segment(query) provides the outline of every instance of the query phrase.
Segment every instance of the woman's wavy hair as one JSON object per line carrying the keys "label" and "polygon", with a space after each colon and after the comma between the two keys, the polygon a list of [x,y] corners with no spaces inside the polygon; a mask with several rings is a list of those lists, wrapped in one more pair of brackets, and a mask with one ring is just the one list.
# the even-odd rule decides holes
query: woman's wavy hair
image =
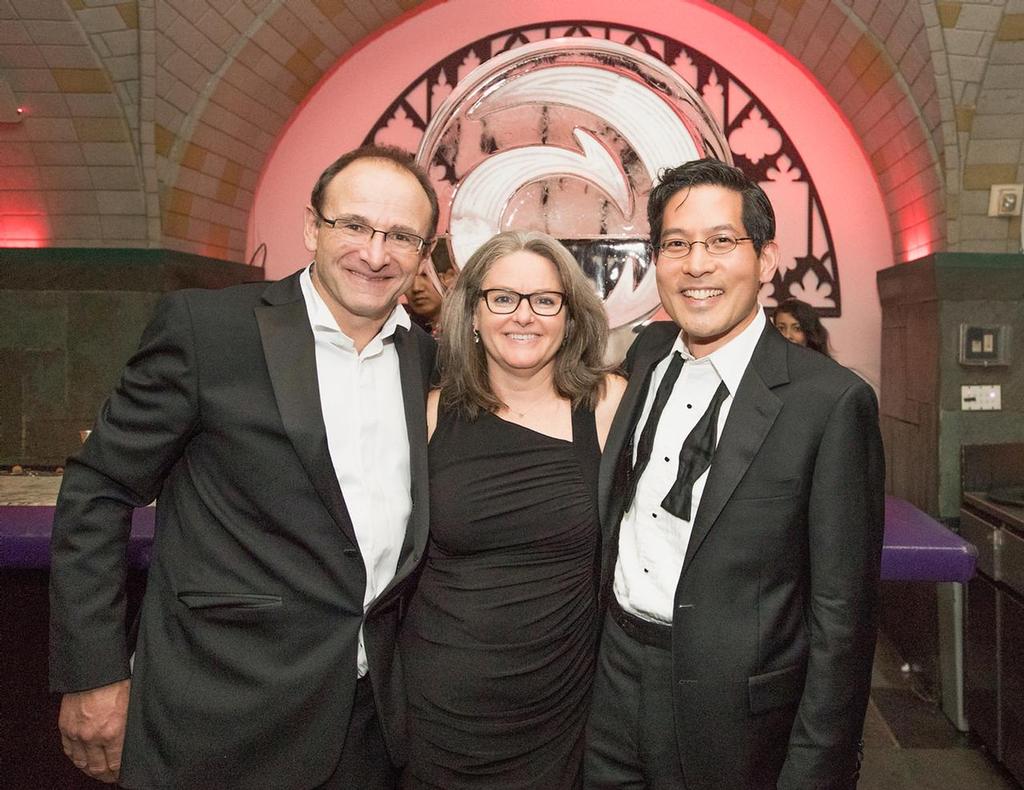
{"label": "woman's wavy hair", "polygon": [[554,358],[553,384],[560,397],[568,398],[574,407],[594,408],[600,396],[607,367],[603,360],[608,334],[607,317],[602,303],[591,284],[570,252],[556,239],[539,231],[511,231],[498,234],[487,241],[473,254],[444,300],[439,355],[441,370],[441,407],[458,411],[473,421],[482,411],[495,412],[506,406],[495,394],[490,383],[484,346],[474,341],[473,314],[480,302],[482,282],[497,259],[524,250],[537,254],[554,264],[565,295],[566,326],[564,339]]}
{"label": "woman's wavy hair", "polygon": [[789,298],[779,303],[773,314],[773,324],[778,313],[785,313],[795,318],[804,334],[807,347],[827,356],[831,356],[828,330],[824,326],[815,308],[809,304],[796,298]]}

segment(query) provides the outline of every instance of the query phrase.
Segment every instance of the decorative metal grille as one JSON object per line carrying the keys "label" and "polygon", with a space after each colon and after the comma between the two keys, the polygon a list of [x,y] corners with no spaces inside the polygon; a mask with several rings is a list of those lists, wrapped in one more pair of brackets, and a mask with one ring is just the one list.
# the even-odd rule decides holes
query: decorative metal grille
{"label": "decorative metal grille", "polygon": [[[841,316],[840,283],[836,256],[825,212],[812,179],[792,140],[768,107],[726,68],[688,44],[649,30],[590,21],[567,21],[509,29],[480,39],[457,50],[426,70],[392,103],[366,136],[366,142],[397,145],[415,151],[435,112],[459,81],[485,61],[523,45],[557,37],[593,37],[621,43],[662,61],[693,87],[703,100],[728,144],[735,164],[765,189],[777,213],[777,240],[782,254],[779,268],[772,281],[762,286],[761,301],[769,307],[788,297],[797,297],[815,306],[824,317]],[[584,267],[604,296],[621,272],[623,261],[612,256],[596,271],[592,262]],[[430,175],[439,183],[441,200],[450,199],[459,177],[453,162],[435,161]],[[630,257],[635,260],[637,243],[633,242]]]}

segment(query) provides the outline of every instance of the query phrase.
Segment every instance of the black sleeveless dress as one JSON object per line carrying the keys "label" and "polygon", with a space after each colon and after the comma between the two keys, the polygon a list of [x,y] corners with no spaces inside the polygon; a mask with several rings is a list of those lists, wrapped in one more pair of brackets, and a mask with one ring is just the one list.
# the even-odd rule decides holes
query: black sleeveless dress
{"label": "black sleeveless dress", "polygon": [[579,786],[583,736],[594,666],[596,556],[599,533],[596,490],[600,454],[593,412],[573,411],[573,443],[555,439],[486,413],[472,423],[443,413],[429,445],[431,542],[423,573],[405,621],[400,644],[409,696],[410,760],[402,780],[405,788],[560,790]]}

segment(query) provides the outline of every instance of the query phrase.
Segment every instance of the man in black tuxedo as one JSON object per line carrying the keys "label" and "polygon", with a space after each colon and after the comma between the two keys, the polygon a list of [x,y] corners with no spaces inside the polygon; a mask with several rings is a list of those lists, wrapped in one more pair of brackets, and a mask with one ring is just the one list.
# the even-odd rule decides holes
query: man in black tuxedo
{"label": "man in black tuxedo", "polygon": [[[402,698],[393,646],[409,583],[423,555],[427,533],[425,398],[434,361],[435,344],[396,303],[431,250],[438,215],[437,196],[410,156],[394,149],[367,147],[345,154],[322,173],[305,211],[304,240],[314,262],[287,279],[210,291],[183,291],[166,295],[80,453],[68,461],[54,522],[51,594],[51,687],[63,695],[59,722],[65,753],[89,775],[130,788],[391,788],[401,756]],[[126,639],[124,598],[125,556],[131,510],[157,498],[157,527],[136,644]]]}
{"label": "man in black tuxedo", "polygon": [[665,171],[650,195],[649,216],[661,301],[674,322],[654,323],[639,334],[625,361],[630,380],[606,444],[598,493],[603,524],[602,595],[609,608],[603,631],[585,761],[586,787],[706,790],[854,788],[874,647],[883,514],[883,459],[875,398],[869,385],[825,356],[787,342],[765,319],[757,294],[778,266],[774,215],[764,191],[735,168],[703,159]]}

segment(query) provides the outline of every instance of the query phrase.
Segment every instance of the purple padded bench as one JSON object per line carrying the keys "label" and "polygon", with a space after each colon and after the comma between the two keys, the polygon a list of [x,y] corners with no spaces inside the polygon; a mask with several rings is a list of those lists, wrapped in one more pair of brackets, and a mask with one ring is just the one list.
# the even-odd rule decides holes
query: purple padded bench
{"label": "purple padded bench", "polygon": [[896,581],[967,582],[974,576],[977,553],[975,546],[968,542],[933,518],[901,498],[886,495],[884,534],[881,568],[881,579]]}
{"label": "purple padded bench", "polygon": [[[974,574],[977,552],[975,547],[906,501],[893,496],[885,496],[885,530],[881,569],[882,580],[946,582],[967,582]],[[54,507],[43,505],[28,506],[0,506],[0,568],[45,568],[49,566],[50,552],[49,543]],[[153,534],[155,507],[135,509],[128,553],[129,565],[134,568],[148,567]]]}
{"label": "purple padded bench", "polygon": [[[51,505],[0,505],[0,568],[48,568],[50,563],[50,539],[55,507]],[[145,568],[149,565],[155,518],[155,507],[134,509],[132,524],[132,532],[128,548],[128,561],[131,568]]]}

